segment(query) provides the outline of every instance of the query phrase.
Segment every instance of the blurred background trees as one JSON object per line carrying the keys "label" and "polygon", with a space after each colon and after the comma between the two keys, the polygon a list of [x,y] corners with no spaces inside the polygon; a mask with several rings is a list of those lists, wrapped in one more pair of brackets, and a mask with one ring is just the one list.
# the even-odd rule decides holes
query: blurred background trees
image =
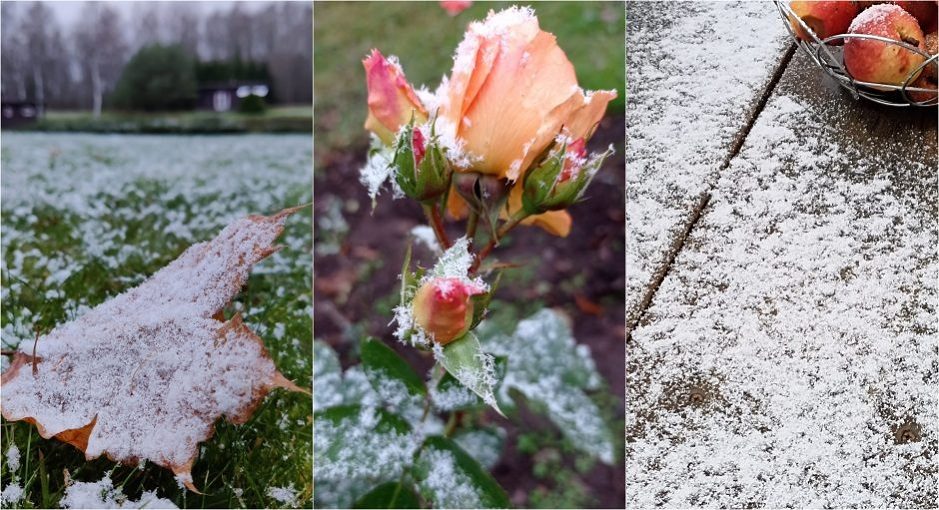
{"label": "blurred background trees", "polygon": [[[242,3],[228,2],[152,2],[130,3],[94,2],[69,3],[35,2],[3,2],[0,6],[0,20],[3,50],[0,65],[0,84],[4,101],[33,102],[40,108],[95,111],[113,107],[151,110],[195,105],[191,83],[218,82],[223,79],[263,81],[271,89],[266,101],[284,104],[309,104],[312,100],[311,3],[298,2]],[[149,98],[145,105],[131,95],[142,94]],[[147,72],[158,83],[144,83]]]}

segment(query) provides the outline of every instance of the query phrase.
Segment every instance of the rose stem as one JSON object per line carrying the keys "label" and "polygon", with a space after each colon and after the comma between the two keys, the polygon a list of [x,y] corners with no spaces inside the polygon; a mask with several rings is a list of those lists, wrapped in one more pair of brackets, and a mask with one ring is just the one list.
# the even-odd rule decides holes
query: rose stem
{"label": "rose stem", "polygon": [[429,205],[425,204],[423,206],[425,214],[430,224],[434,231],[438,241],[444,250],[448,249],[452,246],[443,227],[442,219],[436,205]]}
{"label": "rose stem", "polygon": [[467,223],[467,237],[471,245],[474,241],[476,233],[479,216],[478,212],[474,209],[469,212]]}
{"label": "rose stem", "polygon": [[519,210],[499,228],[494,237],[478,252],[470,269],[470,274],[476,273],[481,263],[490,253],[498,243],[499,239],[505,236],[510,230],[516,226],[529,215],[522,210]]}

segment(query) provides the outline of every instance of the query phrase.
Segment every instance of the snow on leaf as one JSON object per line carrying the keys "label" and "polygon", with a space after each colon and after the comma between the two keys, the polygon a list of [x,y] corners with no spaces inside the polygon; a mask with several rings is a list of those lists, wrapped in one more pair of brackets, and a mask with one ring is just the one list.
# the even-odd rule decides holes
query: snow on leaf
{"label": "snow on leaf", "polygon": [[510,390],[514,388],[544,409],[547,416],[576,447],[608,464],[615,462],[612,434],[600,416],[599,409],[585,392],[600,389],[601,380],[587,347],[576,343],[562,314],[550,309],[544,309],[520,322],[512,335],[484,335],[486,349],[498,356],[505,356],[507,360],[505,376],[499,389],[499,401],[511,404]]}
{"label": "snow on leaf", "polygon": [[492,469],[498,462],[501,456],[506,436],[506,430],[500,427],[485,427],[466,430],[455,435],[453,439],[456,443],[487,469]]}
{"label": "snow on leaf", "polygon": [[117,462],[135,465],[144,458],[173,471],[182,484],[194,491],[190,470],[198,454],[198,444],[212,436],[215,421],[223,416],[236,425],[247,421],[260,401],[275,387],[303,391],[277,371],[260,338],[245,326],[238,315],[224,323],[220,312],[244,286],[252,266],[278,250],[273,243],[283,230],[286,217],[296,210],[286,210],[271,217],[253,216],[231,223],[212,241],[195,244],[142,284],[115,297],[39,338],[33,355],[33,342],[21,344],[9,369],[2,374],[2,416],[8,420],[35,423],[42,438],[53,437],[78,447],[89,460],[104,455]]}
{"label": "snow on leaf", "polygon": [[397,479],[411,462],[413,455],[420,443],[405,420],[387,411],[368,406],[351,405],[337,407],[316,413],[314,421],[314,478],[317,489],[315,494],[316,506],[333,507],[349,507],[354,499],[376,484]]}
{"label": "snow on leaf", "polygon": [[434,508],[508,508],[509,502],[504,491],[492,477],[479,463],[452,441],[443,437],[435,436],[427,439],[414,468],[414,472],[421,493],[434,504]]}
{"label": "snow on leaf", "polygon": [[158,497],[155,492],[145,491],[137,501],[131,500],[124,495],[120,487],[114,487],[110,475],[106,474],[102,479],[96,482],[75,482],[66,487],[65,494],[59,502],[61,508],[85,509],[96,508],[143,509],[172,509],[179,508],[171,501]]}
{"label": "snow on leaf", "polygon": [[401,358],[389,347],[378,340],[370,339],[361,345],[362,367],[378,397],[386,406],[390,410],[407,419],[412,423],[420,422],[423,414],[423,406],[426,389],[423,382],[406,361]]}
{"label": "snow on leaf", "polygon": [[452,375],[448,373],[435,385],[430,385],[429,390],[430,395],[433,405],[436,410],[446,412],[458,410],[463,410],[477,406],[482,403],[478,396],[457,380]]}
{"label": "snow on leaf", "polygon": [[465,474],[458,471],[455,458],[450,452],[446,451],[428,449],[422,453],[418,463],[426,463],[428,475],[421,483],[422,492],[428,495],[434,502],[437,508],[482,508],[480,497],[470,478]]}
{"label": "snow on leaf", "polygon": [[338,357],[328,344],[320,340],[314,340],[314,410],[323,410],[343,403],[343,396],[342,392],[343,376]]}
{"label": "snow on leaf", "polygon": [[503,414],[494,395],[494,390],[496,383],[494,360],[492,355],[483,351],[480,342],[474,334],[470,332],[462,338],[452,342],[441,349],[434,349],[435,359],[454,377],[500,414]]}

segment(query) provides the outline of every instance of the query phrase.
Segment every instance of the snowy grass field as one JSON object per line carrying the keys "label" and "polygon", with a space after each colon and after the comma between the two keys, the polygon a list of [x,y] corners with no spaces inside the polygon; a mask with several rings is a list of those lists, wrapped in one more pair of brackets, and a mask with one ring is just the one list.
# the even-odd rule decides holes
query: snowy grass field
{"label": "snowy grass field", "polygon": [[[191,244],[213,238],[227,223],[250,214],[272,214],[285,208],[311,202],[311,145],[309,135],[143,136],[72,134],[4,133],[2,137],[2,344],[6,353],[139,283],[182,253]],[[309,507],[312,493],[311,399],[305,394],[274,391],[244,426],[218,422],[215,437],[203,444],[192,474],[202,496],[179,487],[171,472],[153,465],[120,466],[104,458],[86,462],[80,450],[59,441],[42,439],[32,424],[2,422],[2,502],[4,507],[56,507],[98,495],[111,483],[100,503],[117,504],[124,498],[144,504],[146,498],[161,497],[180,507]],[[256,266],[245,288],[226,311],[226,316],[237,311],[264,342],[279,370],[302,387],[311,388],[311,207],[291,216],[280,242],[285,248]]]}

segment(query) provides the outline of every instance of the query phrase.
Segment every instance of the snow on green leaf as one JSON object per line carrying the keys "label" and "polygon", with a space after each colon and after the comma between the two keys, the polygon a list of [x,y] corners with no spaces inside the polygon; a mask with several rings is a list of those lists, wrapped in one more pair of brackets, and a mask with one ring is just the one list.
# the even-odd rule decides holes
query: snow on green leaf
{"label": "snow on green leaf", "polygon": [[341,393],[343,378],[341,367],[336,353],[324,341],[314,340],[314,409],[321,410],[343,404],[343,398]]}
{"label": "snow on green leaf", "polygon": [[404,386],[403,390],[405,395],[421,396],[427,393],[422,380],[404,360],[388,346],[376,339],[369,339],[362,344],[361,351],[362,363],[367,375],[378,393],[384,397],[384,388],[375,382],[381,379],[392,379]]}
{"label": "snow on green leaf", "polygon": [[431,385],[430,390],[431,401],[434,407],[437,411],[446,412],[458,410],[463,410],[481,405],[482,403],[478,396],[465,386],[449,373],[446,373],[436,385]]}
{"label": "snow on green leaf", "polygon": [[506,430],[500,427],[485,427],[483,428],[471,429],[463,431],[455,435],[453,439],[460,447],[468,453],[487,469],[492,469],[498,462],[501,457],[506,437]]}
{"label": "snow on green leaf", "polygon": [[316,506],[335,507],[349,507],[356,496],[362,494],[375,484],[397,479],[405,468],[410,465],[413,456],[419,445],[419,437],[412,434],[410,425],[403,419],[387,411],[366,406],[351,405],[338,407],[316,413],[314,417],[314,476],[317,489],[315,495]]}
{"label": "snow on green leaf", "polygon": [[479,463],[452,441],[443,437],[436,436],[428,438],[414,467],[414,472],[421,494],[433,503],[434,508],[508,508],[509,502],[504,491],[492,477]]}
{"label": "snow on green leaf", "polygon": [[503,414],[497,403],[494,392],[496,381],[493,356],[483,351],[480,342],[472,332],[462,338],[454,341],[442,348],[435,344],[434,354],[437,361],[456,379],[476,394],[488,405],[501,414]]}
{"label": "snow on green leaf", "polygon": [[612,433],[600,416],[600,411],[586,392],[601,389],[601,380],[587,346],[577,344],[565,319],[560,313],[550,309],[545,309],[520,322],[512,335],[494,333],[483,337],[485,348],[493,354],[507,359],[506,373],[499,390],[499,401],[511,406],[510,390],[515,389],[544,411],[546,415],[576,447],[608,464],[612,464],[615,459]]}

